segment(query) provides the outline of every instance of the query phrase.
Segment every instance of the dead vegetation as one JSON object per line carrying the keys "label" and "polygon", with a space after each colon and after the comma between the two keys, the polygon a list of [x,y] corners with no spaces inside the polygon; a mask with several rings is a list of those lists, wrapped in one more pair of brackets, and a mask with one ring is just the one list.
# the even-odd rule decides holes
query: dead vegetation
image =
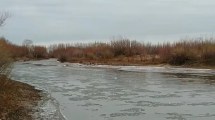
{"label": "dead vegetation", "polygon": [[151,64],[159,64],[182,65],[190,65],[196,66],[201,65],[206,66],[210,66],[215,64],[215,38],[209,38],[202,39],[195,38],[197,39],[188,39],[177,42],[170,44],[171,43],[166,43],[155,45],[148,43],[147,44],[129,40],[130,39],[121,39],[113,41],[109,43],[103,43],[83,44],[73,45],[69,44],[65,44],[51,45],[49,48],[49,57],[53,57],[58,59],[59,61],[64,62],[68,61],[69,62],[78,62],[82,63],[101,64],[124,64],[130,65],[136,64],[140,65]]}
{"label": "dead vegetation", "polygon": [[35,111],[34,107],[37,106],[38,101],[41,99],[40,91],[36,90],[35,89],[35,88],[29,85],[15,81],[13,81],[9,79],[5,76],[1,76],[0,79],[0,119],[3,120],[30,120],[32,119],[32,115]]}

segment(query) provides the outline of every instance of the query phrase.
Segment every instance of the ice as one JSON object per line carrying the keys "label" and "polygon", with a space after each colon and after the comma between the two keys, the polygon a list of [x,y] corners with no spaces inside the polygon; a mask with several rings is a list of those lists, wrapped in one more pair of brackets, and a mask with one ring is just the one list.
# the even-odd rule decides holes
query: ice
{"label": "ice", "polygon": [[215,70],[211,69],[201,69],[191,68],[187,68],[171,67],[162,67],[146,66],[122,66],[124,67],[121,67],[117,70],[123,71],[138,72],[147,72],[162,73],[190,73],[188,74],[195,73],[201,73],[214,74],[215,72]]}

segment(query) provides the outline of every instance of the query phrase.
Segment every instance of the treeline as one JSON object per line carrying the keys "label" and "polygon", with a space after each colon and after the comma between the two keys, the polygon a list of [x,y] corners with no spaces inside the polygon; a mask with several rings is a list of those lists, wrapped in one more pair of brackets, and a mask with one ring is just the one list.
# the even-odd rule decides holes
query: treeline
{"label": "treeline", "polygon": [[10,73],[12,64],[14,61],[23,60],[41,59],[48,58],[47,48],[43,46],[36,46],[30,45],[32,46],[25,45],[21,45],[21,46],[13,44],[4,38],[0,38],[0,81],[1,79],[0,84],[2,85],[6,83],[8,81],[3,81],[8,78],[8,76]]}
{"label": "treeline", "polygon": [[76,62],[90,64],[109,64],[126,65],[137,64],[141,65],[150,64],[160,64],[183,65],[209,65],[207,66],[215,65],[215,38],[199,39],[188,39],[173,43],[154,44],[146,43],[142,43],[134,40],[124,39],[114,40],[110,42],[106,43],[97,42],[88,44],[60,44],[50,45],[49,47],[34,45],[23,44],[21,46],[13,44],[4,38],[0,38],[0,63],[3,64],[3,61],[20,60],[45,59],[52,58],[56,58],[62,62]]}
{"label": "treeline", "polygon": [[156,45],[148,43],[141,43],[135,40],[123,39],[112,41],[108,43],[79,44],[72,45],[70,44],[65,44],[51,45],[49,48],[49,57],[57,58],[59,61],[64,62],[66,61],[71,62],[95,63],[114,64],[160,64],[183,65],[215,65],[215,39],[213,38],[202,39],[197,39],[183,40],[179,42],[171,43],[156,44]]}
{"label": "treeline", "polygon": [[[16,45],[12,43],[6,39],[2,37],[1,39],[0,37],[0,53],[5,55],[10,58],[14,60],[21,60],[38,59],[43,59],[48,57],[47,48],[45,46],[31,45],[24,44],[22,45]],[[4,58],[3,56],[2,58]]]}

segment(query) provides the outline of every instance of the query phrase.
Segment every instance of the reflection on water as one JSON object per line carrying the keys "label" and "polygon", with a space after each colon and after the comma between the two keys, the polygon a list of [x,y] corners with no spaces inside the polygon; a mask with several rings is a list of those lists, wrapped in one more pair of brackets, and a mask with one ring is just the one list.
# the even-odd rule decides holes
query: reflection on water
{"label": "reflection on water", "polygon": [[[36,61],[24,63],[16,63],[12,75],[14,79],[34,85],[46,91],[54,98],[58,101],[61,111],[68,120],[139,120],[143,119],[150,120],[168,120],[166,119],[175,120],[215,120],[215,88],[214,84],[215,80],[214,70],[209,70],[181,69],[154,67],[134,67],[128,69],[128,67],[94,66],[86,66],[78,64],[72,64],[66,63],[67,65],[59,63],[54,60],[48,60],[44,61]],[[184,70],[189,71],[184,74]]]}

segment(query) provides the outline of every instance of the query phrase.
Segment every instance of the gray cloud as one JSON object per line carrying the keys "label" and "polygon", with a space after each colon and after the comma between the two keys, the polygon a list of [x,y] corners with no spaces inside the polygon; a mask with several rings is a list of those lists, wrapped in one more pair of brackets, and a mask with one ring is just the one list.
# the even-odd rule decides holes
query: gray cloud
{"label": "gray cloud", "polygon": [[52,43],[53,41],[66,42],[94,40],[107,40],[114,36],[118,36],[119,35],[134,39],[148,41],[146,40],[157,41],[174,40],[189,35],[204,33],[205,34],[212,34],[215,30],[214,20],[215,18],[215,2],[212,0],[149,0],[45,0],[30,1],[28,0],[4,0],[0,5],[1,10],[10,12],[12,16],[7,22],[6,26],[0,30],[0,34],[16,43],[20,43],[25,39],[31,39],[37,43]]}

